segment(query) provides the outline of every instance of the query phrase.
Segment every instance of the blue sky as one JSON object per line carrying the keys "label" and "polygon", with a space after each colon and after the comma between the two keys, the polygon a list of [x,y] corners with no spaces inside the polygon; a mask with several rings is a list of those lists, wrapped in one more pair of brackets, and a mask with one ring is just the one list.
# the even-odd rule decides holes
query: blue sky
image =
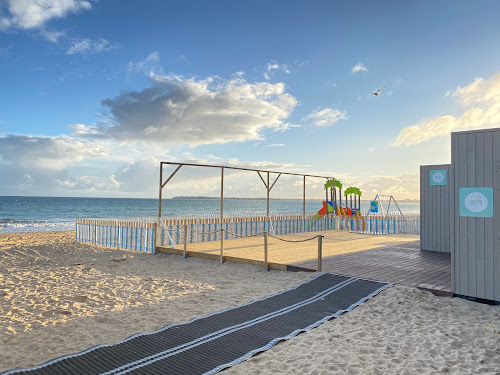
{"label": "blue sky", "polygon": [[[500,29],[498,21],[500,3],[493,1],[302,1],[180,1],[0,0],[0,195],[108,196],[153,197],[157,193],[158,161],[183,161],[241,166],[315,174],[328,174],[363,190],[367,199],[376,194],[394,194],[396,198],[419,198],[419,165],[450,162],[450,131],[500,126]],[[179,174],[169,187],[167,195],[218,195],[218,174],[191,168]],[[264,196],[263,187],[257,176],[239,173],[228,175],[227,196]],[[272,192],[278,197],[301,196],[298,181],[283,179]],[[310,194],[322,197],[320,181],[310,181]],[[379,97],[371,94],[382,87]]]}

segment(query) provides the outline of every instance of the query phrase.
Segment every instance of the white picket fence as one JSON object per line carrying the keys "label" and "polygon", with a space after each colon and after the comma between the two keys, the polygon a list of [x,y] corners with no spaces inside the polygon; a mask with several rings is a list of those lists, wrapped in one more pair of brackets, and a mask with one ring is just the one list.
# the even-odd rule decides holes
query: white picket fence
{"label": "white picket fence", "polygon": [[155,245],[156,223],[139,220],[109,219],[77,219],[76,224],[76,242],[78,242],[120,249],[134,250],[149,253],[155,253]]}
{"label": "white picket fence", "polygon": [[333,230],[343,230],[374,235],[393,234],[420,234],[420,217],[416,215],[409,216],[395,215],[390,217],[372,216],[367,216],[362,219],[337,217],[332,215],[318,218],[313,215],[275,215],[235,214],[228,215],[222,219],[216,215],[192,215],[163,217],[159,219],[155,217],[104,219],[77,219],[76,228],[76,241],[91,244],[115,248],[154,253],[156,246],[175,246],[184,243],[184,235],[187,234],[186,243],[193,243],[213,241],[219,241],[222,234],[226,240],[249,236],[262,236],[265,231],[276,236],[294,233],[317,232]]}

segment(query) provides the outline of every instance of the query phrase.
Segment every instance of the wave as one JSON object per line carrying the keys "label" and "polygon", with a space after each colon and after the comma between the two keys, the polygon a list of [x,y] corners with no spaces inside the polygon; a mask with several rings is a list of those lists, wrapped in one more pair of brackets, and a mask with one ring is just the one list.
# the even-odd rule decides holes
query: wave
{"label": "wave", "polygon": [[57,231],[61,231],[74,230],[75,226],[76,220],[23,220],[8,218],[0,219],[0,233],[34,232]]}

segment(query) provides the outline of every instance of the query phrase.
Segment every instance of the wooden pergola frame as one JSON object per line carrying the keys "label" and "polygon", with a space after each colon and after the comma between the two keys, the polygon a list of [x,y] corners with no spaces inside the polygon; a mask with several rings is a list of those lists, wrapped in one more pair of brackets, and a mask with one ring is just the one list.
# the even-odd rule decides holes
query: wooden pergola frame
{"label": "wooden pergola frame", "polygon": [[[290,175],[303,177],[303,215],[305,215],[306,185],[306,177],[319,178],[323,178],[334,183],[335,183],[335,179],[331,177],[303,174],[284,172],[271,171],[265,170],[216,165],[212,165],[188,163],[166,162],[160,162],[160,172],[159,195],[159,204],[158,217],[161,217],[162,209],[162,190],[173,177],[178,172],[182,166],[189,166],[202,167],[217,168],[221,168],[221,188],[220,211],[220,217],[223,218],[224,179],[224,170],[227,169],[257,172],[265,187],[267,192],[267,214],[269,217],[269,209],[270,193],[272,189],[281,175]],[[163,165],[177,165],[177,167],[173,173],[163,182]],[[272,184],[270,184],[270,174],[277,174],[277,175]],[[325,189],[326,195],[326,201],[328,201],[328,189]],[[267,174],[266,180],[263,178],[261,173]]]}

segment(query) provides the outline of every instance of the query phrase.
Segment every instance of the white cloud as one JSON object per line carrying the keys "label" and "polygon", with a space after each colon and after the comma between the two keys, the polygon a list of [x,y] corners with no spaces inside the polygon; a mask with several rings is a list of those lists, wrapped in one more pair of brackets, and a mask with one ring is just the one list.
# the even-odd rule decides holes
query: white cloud
{"label": "white cloud", "polygon": [[151,75],[151,86],[139,91],[122,92],[119,96],[102,100],[102,104],[109,109],[112,125],[85,126],[81,124],[73,127],[77,135],[82,136],[89,133],[107,135],[117,140],[132,142],[142,141],[166,144],[188,144],[192,146],[207,144],[250,141],[262,139],[262,130],[269,129],[276,131],[285,130],[293,126],[286,121],[297,104],[297,100],[291,95],[285,92],[285,85],[281,83],[272,84],[265,82],[249,83],[240,77],[229,80],[221,80],[210,77],[204,80],[188,79],[176,76],[163,76]]}
{"label": "white cloud", "polygon": [[93,142],[79,140],[63,137],[44,137],[24,135],[8,135],[0,138],[0,155],[2,159],[22,168],[37,168],[47,170],[61,170],[69,165],[83,160],[87,158],[101,158],[107,156],[107,150],[100,144]]}
{"label": "white cloud", "polygon": [[364,64],[360,62],[361,63],[357,63],[352,69],[352,73],[356,73],[362,71],[367,72],[368,70]]}
{"label": "white cloud", "polygon": [[267,66],[267,71],[270,72],[274,70],[278,70],[280,66],[276,63],[268,63]]}
{"label": "white cloud", "polygon": [[288,74],[292,73],[286,64],[279,64],[273,61],[272,61],[267,64],[266,70],[268,70],[263,74],[264,78],[264,79],[269,80],[272,78],[274,72],[281,72]]}
{"label": "white cloud", "polygon": [[348,118],[345,111],[341,111],[337,109],[326,108],[322,110],[318,108],[312,112],[307,116],[305,118],[313,121],[314,125],[319,127],[332,125],[340,120],[347,120]]}
{"label": "white cloud", "polygon": [[477,78],[470,84],[464,87],[458,87],[450,96],[457,98],[461,105],[467,108],[459,117],[451,115],[445,115],[426,119],[422,119],[419,123],[407,127],[401,130],[394,142],[394,146],[418,144],[439,136],[449,135],[453,131],[498,127],[500,123],[500,71],[487,80],[481,78]]}
{"label": "white cloud", "polygon": [[266,147],[282,147],[286,145],[284,144],[270,144],[266,145]]}
{"label": "white cloud", "polygon": [[128,71],[131,72],[136,71],[143,72],[149,75],[153,73],[157,74],[161,73],[160,60],[160,56],[158,51],[154,51],[149,53],[147,57],[143,60],[136,62],[130,61],[128,65]]}
{"label": "white cloud", "polygon": [[129,192],[142,192],[147,191],[149,192],[156,191],[158,187],[155,182],[158,180],[159,172],[159,160],[152,158],[136,161],[122,166],[111,176],[110,183],[114,183],[117,190]]}
{"label": "white cloud", "polygon": [[393,195],[397,200],[404,199],[419,199],[419,176],[418,172],[413,174],[407,174],[399,176],[369,176],[360,181],[347,181],[347,185],[353,185],[359,187],[362,191],[362,199],[371,199],[378,194],[383,195]]}
{"label": "white cloud", "polygon": [[74,39],[71,46],[68,49],[66,53],[69,55],[76,54],[89,54],[102,52],[111,50],[117,48],[110,41],[102,38],[95,40],[88,39]]}
{"label": "white cloud", "polygon": [[81,10],[88,10],[92,8],[90,2],[79,0],[6,0],[0,7],[5,9],[7,16],[0,17],[0,29],[18,28],[27,30],[43,27],[46,23],[53,19],[65,17],[69,13],[75,13]]}
{"label": "white cloud", "polygon": [[39,35],[43,38],[51,42],[56,43],[60,40],[59,39],[66,36],[66,34],[64,31],[50,30],[43,28],[39,31]]}

